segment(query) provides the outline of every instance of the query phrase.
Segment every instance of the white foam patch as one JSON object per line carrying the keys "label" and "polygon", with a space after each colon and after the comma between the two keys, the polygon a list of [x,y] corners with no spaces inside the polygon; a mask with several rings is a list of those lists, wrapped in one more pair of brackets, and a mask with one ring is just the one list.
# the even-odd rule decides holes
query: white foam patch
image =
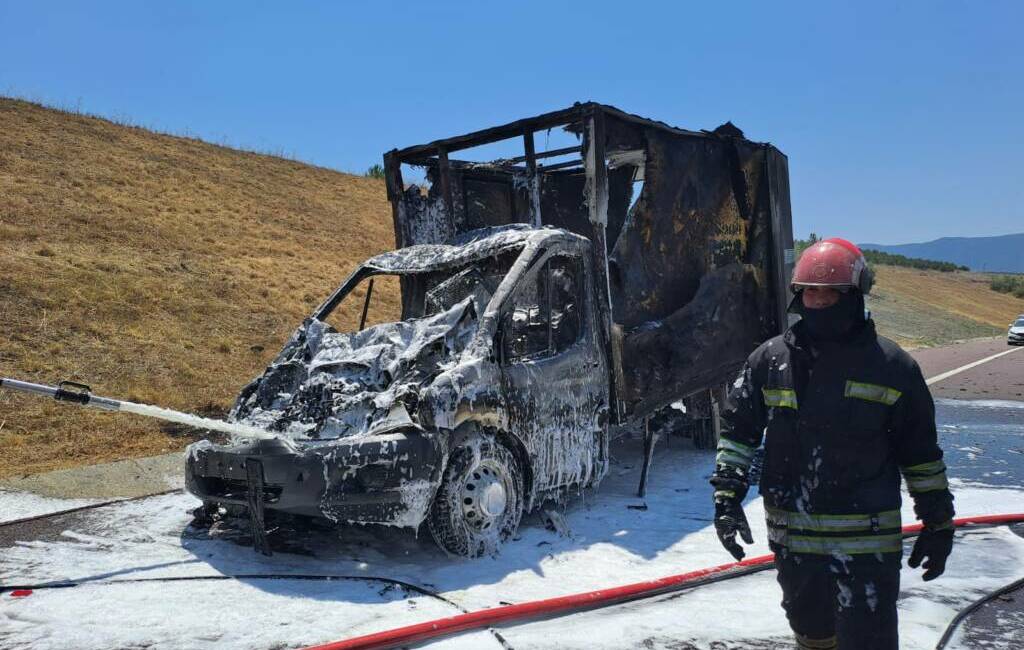
{"label": "white foam patch", "polygon": [[100,499],[65,499],[46,497],[23,491],[17,491],[0,488],[0,523],[38,516],[100,502]]}
{"label": "white foam patch", "polygon": [[934,400],[937,405],[955,407],[979,408],[984,409],[1024,409],[1024,401],[1010,400],[969,400],[946,398],[937,398]]}

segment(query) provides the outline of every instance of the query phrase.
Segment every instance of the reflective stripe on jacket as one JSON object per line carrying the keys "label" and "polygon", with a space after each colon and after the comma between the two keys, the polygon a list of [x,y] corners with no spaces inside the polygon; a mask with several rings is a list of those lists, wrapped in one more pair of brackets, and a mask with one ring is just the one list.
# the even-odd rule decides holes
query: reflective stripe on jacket
{"label": "reflective stripe on jacket", "polygon": [[894,510],[871,514],[837,515],[797,513],[767,508],[766,512],[769,540],[775,544],[786,547],[794,552],[817,554],[843,554],[852,555],[868,553],[897,553],[901,551],[902,539],[900,510]]}

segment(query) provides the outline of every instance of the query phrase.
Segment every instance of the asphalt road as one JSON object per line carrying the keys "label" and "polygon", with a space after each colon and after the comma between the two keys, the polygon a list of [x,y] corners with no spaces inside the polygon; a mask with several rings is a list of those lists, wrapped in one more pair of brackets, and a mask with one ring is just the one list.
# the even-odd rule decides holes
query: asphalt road
{"label": "asphalt road", "polygon": [[915,349],[910,352],[920,366],[926,378],[935,376],[1001,352],[1014,351],[931,385],[932,394],[937,398],[971,399],[1024,400],[1024,348],[1007,346],[1005,337],[972,340],[943,347]]}

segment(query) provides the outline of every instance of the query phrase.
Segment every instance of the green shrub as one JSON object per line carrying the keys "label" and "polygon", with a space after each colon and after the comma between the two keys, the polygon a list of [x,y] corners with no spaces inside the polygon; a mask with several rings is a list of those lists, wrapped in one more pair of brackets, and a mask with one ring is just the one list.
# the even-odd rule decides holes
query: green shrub
{"label": "green shrub", "polygon": [[385,177],[385,172],[383,166],[380,164],[375,164],[370,167],[366,170],[365,176],[373,178],[382,179]]}
{"label": "green shrub", "polygon": [[1019,298],[1024,298],[1024,276],[1016,275],[999,275],[991,277],[990,288],[995,291],[1003,293],[1009,293]]}

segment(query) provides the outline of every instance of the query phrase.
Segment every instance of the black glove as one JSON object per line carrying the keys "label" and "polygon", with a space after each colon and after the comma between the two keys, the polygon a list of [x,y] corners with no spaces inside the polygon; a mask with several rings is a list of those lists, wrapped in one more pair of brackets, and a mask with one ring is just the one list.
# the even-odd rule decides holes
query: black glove
{"label": "black glove", "polygon": [[715,525],[718,538],[725,549],[738,561],[743,559],[745,552],[735,538],[738,532],[746,544],[753,544],[753,538],[739,499],[731,498],[715,498]]}
{"label": "black glove", "polygon": [[951,525],[947,524],[937,528],[926,526],[920,533],[909,558],[908,563],[911,568],[916,568],[923,563],[924,570],[923,581],[929,581],[938,577],[944,572],[946,561],[952,550],[954,530]]}

